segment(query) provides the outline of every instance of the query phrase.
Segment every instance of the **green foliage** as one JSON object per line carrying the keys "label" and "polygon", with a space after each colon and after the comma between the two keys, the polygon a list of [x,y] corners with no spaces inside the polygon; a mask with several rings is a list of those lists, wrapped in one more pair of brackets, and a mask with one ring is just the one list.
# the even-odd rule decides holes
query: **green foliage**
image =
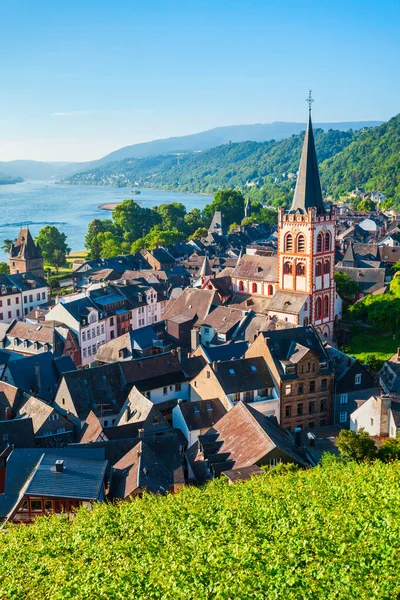
{"label": "green foliage", "polygon": [[400,337],[397,335],[392,335],[384,333],[373,327],[366,327],[355,325],[350,326],[348,345],[343,348],[343,351],[355,357],[361,364],[369,364],[369,360],[379,360],[381,364],[395,353],[400,343]]}
{"label": "green foliage", "polygon": [[358,462],[368,460],[372,460],[376,458],[377,452],[376,446],[374,441],[367,432],[360,428],[359,432],[348,430],[341,430],[337,439],[337,447],[342,457],[346,460],[354,460]]}
{"label": "green foliage", "polygon": [[322,180],[329,193],[333,194],[336,198],[353,190],[357,187],[361,187],[368,191],[381,191],[393,201],[393,205],[396,209],[400,209],[400,115],[397,115],[382,125],[364,130],[356,140],[340,152],[328,159],[321,166],[321,174]]}
{"label": "green foliage", "polygon": [[362,212],[372,212],[376,210],[376,204],[371,200],[372,199],[366,198],[359,203],[357,209],[358,210]]}
{"label": "green foliage", "polygon": [[210,223],[216,211],[221,211],[222,213],[225,225],[227,227],[233,223],[240,223],[244,216],[244,212],[245,200],[243,195],[240,191],[231,189],[220,189],[215,195],[212,203],[206,205],[203,211],[203,215]]}
{"label": "green foliage", "polygon": [[181,493],[164,497],[146,496],[141,500],[118,504],[100,504],[91,511],[80,510],[73,521],[57,517],[38,519],[33,526],[11,526],[0,534],[0,597],[6,599],[43,600],[189,600],[229,599],[342,600],[381,600],[399,597],[398,557],[400,550],[400,462],[358,464],[333,461],[329,466],[275,476],[262,475],[242,484],[230,485],[222,478],[200,489],[186,488]]}
{"label": "green foliage", "polygon": [[364,360],[363,364],[367,365],[368,369],[373,373],[378,373],[379,371],[382,367],[385,361],[381,358],[375,354],[371,353],[367,353]]}
{"label": "green foliage", "polygon": [[15,240],[8,239],[4,239],[2,244],[1,247],[4,253],[9,254],[11,249],[11,246]]}
{"label": "green foliage", "polygon": [[384,462],[390,462],[394,460],[400,460],[400,439],[389,438],[383,441],[381,446],[378,450],[378,457]]}
{"label": "green foliage", "polygon": [[6,262],[0,262],[0,274],[8,274],[10,273],[10,269],[8,263]]}
{"label": "green foliage", "polygon": [[179,231],[175,227],[167,230],[161,228],[163,227],[158,225],[151,229],[149,233],[144,237],[145,249],[152,250],[160,246],[166,246],[171,245],[184,240],[185,238],[185,234]]}
{"label": "green foliage", "polygon": [[207,236],[208,232],[207,228],[203,227],[201,227],[197,229],[196,230],[192,235],[188,237],[188,241],[194,240],[198,240],[202,238]]}
{"label": "green foliage", "polygon": [[70,248],[68,247],[66,234],[61,232],[54,226],[48,225],[41,229],[38,235],[35,239],[36,242],[40,247],[45,262],[55,267],[57,274],[60,267],[66,264],[66,255],[70,252]]}
{"label": "green foliage", "polygon": [[98,219],[93,219],[89,224],[87,233],[85,237],[85,247],[89,252],[90,256],[88,257],[91,259],[99,259],[101,256],[101,240],[97,237],[99,233],[109,232],[114,233],[114,225],[111,219],[106,219],[102,220]]}
{"label": "green foliage", "polygon": [[134,202],[131,198],[116,206],[112,213],[113,222],[116,230],[126,241],[130,243],[149,232],[152,227],[162,223],[162,218],[156,210],[140,207],[138,203]]}
{"label": "green foliage", "polygon": [[0,185],[9,185],[18,183],[22,183],[24,181],[22,177],[15,177],[9,176],[2,174],[0,174]]}
{"label": "green foliage", "polygon": [[153,207],[153,210],[160,216],[161,220],[161,225],[163,230],[170,230],[175,228],[181,231],[186,231],[186,224],[185,220],[186,210],[185,206],[181,203],[174,202],[169,204],[162,204],[158,206]]}
{"label": "green foliage", "polygon": [[231,234],[235,232],[239,227],[238,223],[234,222],[235,223],[231,223],[228,228],[228,233]]}
{"label": "green foliage", "polygon": [[349,275],[345,273],[335,272],[334,277],[338,294],[343,298],[350,299],[354,299],[355,295],[360,291],[360,287],[358,283],[351,279]]}

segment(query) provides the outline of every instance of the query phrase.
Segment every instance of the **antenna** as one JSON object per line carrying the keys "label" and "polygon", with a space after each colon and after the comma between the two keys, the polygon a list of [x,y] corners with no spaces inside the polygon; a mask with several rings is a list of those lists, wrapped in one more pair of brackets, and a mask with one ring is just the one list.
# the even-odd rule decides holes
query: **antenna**
{"label": "antenna", "polygon": [[313,90],[309,89],[309,94],[307,98],[306,97],[306,101],[308,104],[309,108],[309,112],[311,112],[312,102],[313,104],[314,100],[312,97],[312,91]]}

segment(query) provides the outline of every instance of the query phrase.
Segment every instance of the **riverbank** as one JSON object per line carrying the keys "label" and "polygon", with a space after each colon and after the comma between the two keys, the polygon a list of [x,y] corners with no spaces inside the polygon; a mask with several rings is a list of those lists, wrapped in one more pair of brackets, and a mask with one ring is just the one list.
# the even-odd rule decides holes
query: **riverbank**
{"label": "riverbank", "polygon": [[[110,203],[107,203],[103,204],[98,207],[100,210],[109,211],[113,211],[116,207],[122,203],[123,202],[114,202]],[[142,203],[135,200],[136,203],[140,205]]]}

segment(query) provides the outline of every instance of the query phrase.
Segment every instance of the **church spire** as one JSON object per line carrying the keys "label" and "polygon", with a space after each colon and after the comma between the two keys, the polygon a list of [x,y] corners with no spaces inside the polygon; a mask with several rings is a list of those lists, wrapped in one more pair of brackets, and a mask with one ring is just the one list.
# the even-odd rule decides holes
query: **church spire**
{"label": "church spire", "polygon": [[311,208],[315,207],[318,214],[325,214],[322,195],[313,132],[311,117],[311,105],[313,101],[310,90],[307,100],[309,107],[308,122],[304,140],[299,170],[294,196],[291,208],[291,212],[299,211],[305,213]]}

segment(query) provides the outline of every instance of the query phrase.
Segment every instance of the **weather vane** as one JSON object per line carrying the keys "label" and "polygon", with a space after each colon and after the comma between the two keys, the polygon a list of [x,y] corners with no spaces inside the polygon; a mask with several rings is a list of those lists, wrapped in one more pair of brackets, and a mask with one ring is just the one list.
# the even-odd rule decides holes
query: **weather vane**
{"label": "weather vane", "polygon": [[307,101],[309,107],[309,111],[311,111],[311,107],[314,100],[312,97],[312,91],[310,88],[308,98],[306,99],[306,103]]}

